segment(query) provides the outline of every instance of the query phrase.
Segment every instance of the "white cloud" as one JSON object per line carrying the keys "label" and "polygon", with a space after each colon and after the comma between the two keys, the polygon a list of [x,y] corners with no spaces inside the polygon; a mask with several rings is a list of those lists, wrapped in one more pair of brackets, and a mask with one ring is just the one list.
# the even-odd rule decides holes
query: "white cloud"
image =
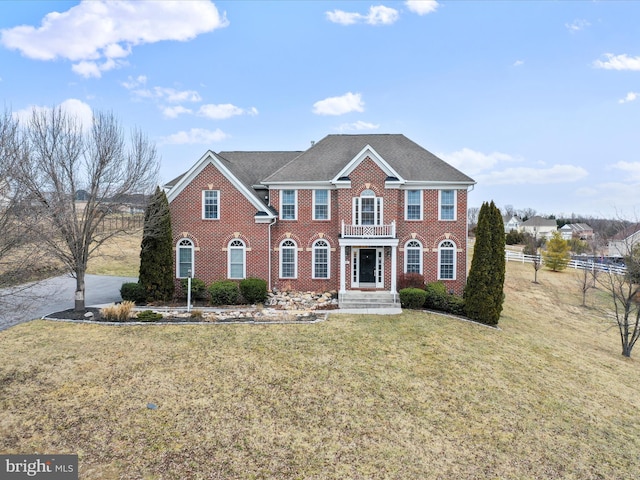
{"label": "white cloud", "polygon": [[329,21],[343,25],[350,25],[358,23],[365,23],[371,25],[389,25],[395,23],[399,18],[399,12],[395,9],[381,5],[376,6],[371,6],[367,14],[365,15],[358,13],[341,11],[337,9],[326,13],[326,16]]}
{"label": "white cloud", "polygon": [[176,106],[172,107],[165,107],[162,109],[163,115],[168,118],[176,118],[180,115],[185,114],[192,114],[193,112],[192,110],[181,106]]}
{"label": "white cloud", "polygon": [[344,95],[339,97],[330,97],[313,104],[313,113],[320,115],[341,115],[355,111],[360,112],[364,112],[364,102],[362,101],[361,94],[349,92]]}
{"label": "white cloud", "polygon": [[554,165],[549,168],[542,168],[538,169],[529,167],[520,167],[510,168],[500,171],[495,171],[485,174],[480,175],[475,178],[478,182],[484,185],[542,185],[575,182],[585,177],[589,174],[584,168],[571,165]]}
{"label": "white cloud", "polygon": [[581,19],[577,19],[570,23],[566,23],[565,26],[571,33],[575,33],[584,29],[590,26],[591,24],[587,20]]}
{"label": "white cloud", "polygon": [[198,115],[217,120],[222,119],[226,119],[235,116],[247,114],[250,115],[258,115],[258,110],[254,107],[247,110],[231,104],[207,104],[200,107]]}
{"label": "white cloud", "polygon": [[336,130],[343,131],[355,131],[372,130],[377,130],[380,126],[379,124],[375,124],[362,121],[355,121],[357,122],[341,124]]}
{"label": "white cloud", "polygon": [[[64,113],[70,117],[75,119],[81,126],[84,131],[88,130],[91,126],[93,122],[93,112],[90,106],[80,100],[71,98],[60,103],[59,106]],[[31,107],[16,111],[12,114],[22,123],[28,123],[32,117],[34,111],[41,113],[50,112],[53,108],[46,106],[29,106]]]}
{"label": "white cloud", "polygon": [[498,152],[486,154],[472,150],[468,148],[464,148],[461,150],[446,154],[438,154],[438,156],[455,167],[465,172],[470,175],[474,175],[494,167],[501,162],[519,162],[521,160],[510,155]]}
{"label": "white cloud", "polygon": [[121,82],[122,86],[124,86],[126,89],[131,90],[136,88],[142,85],[145,85],[147,81],[147,77],[143,75],[141,75],[135,78],[134,78],[130,76],[128,77],[127,81]]}
{"label": "white cloud", "polygon": [[625,172],[625,178],[634,181],[640,181],[640,162],[632,162],[620,161],[612,165],[612,167],[621,171]]}
{"label": "white cloud", "polygon": [[222,141],[228,138],[230,136],[219,129],[214,130],[210,130],[198,128],[194,128],[187,131],[181,131],[166,137],[160,142],[163,144],[209,144]]}
{"label": "white cloud", "polygon": [[609,53],[603,54],[604,60],[597,60],[593,62],[593,67],[611,70],[633,70],[635,71],[640,70],[640,57],[630,57],[626,54],[616,55]]}
{"label": "white cloud", "polygon": [[618,103],[622,104],[630,102],[637,100],[639,94],[636,92],[628,92],[625,98],[619,100]]}
{"label": "white cloud", "polygon": [[514,67],[518,67],[524,65],[525,62],[522,60],[519,60],[515,61],[513,65]]}
{"label": "white cloud", "polygon": [[433,12],[437,9],[439,5],[436,0],[406,0],[405,4],[409,10],[419,15],[423,15],[428,14]]}
{"label": "white cloud", "polygon": [[86,0],[64,12],[51,12],[44,17],[39,27],[22,25],[0,31],[0,43],[7,48],[17,50],[28,58],[45,61],[64,59],[74,62],[72,70],[83,77],[100,77],[102,72],[125,65],[122,59],[130,55],[133,46],[168,40],[179,41],[191,40],[200,34],[228,26],[228,22],[224,14],[220,14],[212,2],[150,1],[130,1]]}

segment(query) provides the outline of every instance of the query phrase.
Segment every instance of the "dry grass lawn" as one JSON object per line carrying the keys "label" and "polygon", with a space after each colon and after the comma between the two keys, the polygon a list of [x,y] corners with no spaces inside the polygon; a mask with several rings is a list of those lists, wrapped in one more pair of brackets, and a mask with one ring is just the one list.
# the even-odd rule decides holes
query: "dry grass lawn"
{"label": "dry grass lawn", "polygon": [[116,236],[106,242],[101,247],[89,260],[87,267],[87,273],[101,275],[107,275],[137,277],[139,273],[140,257],[140,248],[142,237],[142,229],[126,234]]}
{"label": "dry grass lawn", "polygon": [[[507,268],[506,304],[498,330],[442,316],[413,312],[391,317],[332,315],[326,323],[310,325],[100,326],[35,321],[0,332],[0,451],[7,453],[78,453],[82,479],[274,479],[627,479],[640,472],[640,393],[638,360],[621,357],[618,337],[591,310],[582,308],[574,273],[539,272],[540,285],[532,284],[532,266],[510,263]],[[149,402],[157,404],[157,410],[146,408]]]}

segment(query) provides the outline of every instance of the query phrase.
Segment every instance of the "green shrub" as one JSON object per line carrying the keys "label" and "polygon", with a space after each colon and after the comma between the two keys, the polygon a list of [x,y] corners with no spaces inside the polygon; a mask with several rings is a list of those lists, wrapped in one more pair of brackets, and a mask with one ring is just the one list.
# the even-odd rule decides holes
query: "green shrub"
{"label": "green shrub", "polygon": [[465,316],[465,304],[464,299],[460,296],[452,294],[448,296],[448,301],[447,312],[456,315]]}
{"label": "green shrub", "polygon": [[405,308],[412,309],[421,309],[425,302],[426,295],[427,295],[425,290],[418,288],[406,288],[399,291],[401,306]]}
{"label": "green shrub", "polygon": [[424,289],[424,279],[422,275],[417,273],[407,273],[399,275],[397,287],[399,291],[406,288],[417,288]]}
{"label": "green shrub", "polygon": [[146,303],[146,293],[144,287],[138,283],[129,282],[131,283],[123,283],[121,287],[120,292],[123,301],[130,301],[138,304],[142,304]]}
{"label": "green shrub", "polygon": [[248,278],[240,281],[239,286],[240,292],[247,303],[252,304],[263,303],[267,297],[267,283],[265,280],[257,278]]}
{"label": "green shrub", "polygon": [[444,311],[448,311],[448,299],[449,295],[443,282],[433,282],[426,285],[425,289],[426,295],[424,306],[425,308],[430,309]]}
{"label": "green shrub", "polygon": [[[207,288],[205,282],[197,278],[191,278],[191,300],[207,300]],[[186,297],[187,293],[188,285],[188,278],[181,279],[181,288],[184,296]]]}
{"label": "green shrub", "polygon": [[523,233],[515,230],[512,230],[506,234],[505,239],[505,243],[508,245],[517,245],[524,244],[525,240],[525,237]]}
{"label": "green shrub", "polygon": [[228,280],[223,280],[212,283],[209,287],[210,300],[213,305],[234,305],[238,303],[240,295],[238,285],[236,282]]}
{"label": "green shrub", "polygon": [[137,314],[137,318],[139,321],[146,322],[156,321],[162,319],[163,315],[159,313],[155,312],[151,310],[146,310],[142,311]]}

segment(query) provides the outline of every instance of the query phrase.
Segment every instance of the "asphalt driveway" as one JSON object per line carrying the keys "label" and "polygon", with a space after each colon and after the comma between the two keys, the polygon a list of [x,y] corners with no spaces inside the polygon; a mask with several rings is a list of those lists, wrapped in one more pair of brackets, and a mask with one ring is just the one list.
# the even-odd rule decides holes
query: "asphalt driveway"
{"label": "asphalt driveway", "polygon": [[[0,331],[23,322],[31,320],[55,312],[74,308],[75,279],[65,275],[49,279],[17,289],[0,289]],[[86,275],[85,282],[85,300],[86,306],[92,306],[112,303],[121,300],[119,291],[123,282],[136,282],[138,278],[91,275]]]}

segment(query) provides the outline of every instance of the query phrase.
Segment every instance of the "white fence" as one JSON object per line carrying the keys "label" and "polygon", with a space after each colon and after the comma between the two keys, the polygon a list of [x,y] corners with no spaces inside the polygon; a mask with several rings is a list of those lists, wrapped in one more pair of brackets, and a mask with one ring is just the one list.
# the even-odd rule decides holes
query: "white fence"
{"label": "white fence", "polygon": [[[594,271],[612,272],[619,274],[626,274],[626,267],[621,265],[616,264],[599,262],[592,259],[578,260],[572,259],[568,264],[567,268],[580,269],[586,269]],[[516,252],[507,250],[505,254],[506,261],[517,261],[523,263],[533,263],[536,256],[532,255],[526,255],[520,252]],[[538,262],[544,263],[541,256],[537,255]]]}

